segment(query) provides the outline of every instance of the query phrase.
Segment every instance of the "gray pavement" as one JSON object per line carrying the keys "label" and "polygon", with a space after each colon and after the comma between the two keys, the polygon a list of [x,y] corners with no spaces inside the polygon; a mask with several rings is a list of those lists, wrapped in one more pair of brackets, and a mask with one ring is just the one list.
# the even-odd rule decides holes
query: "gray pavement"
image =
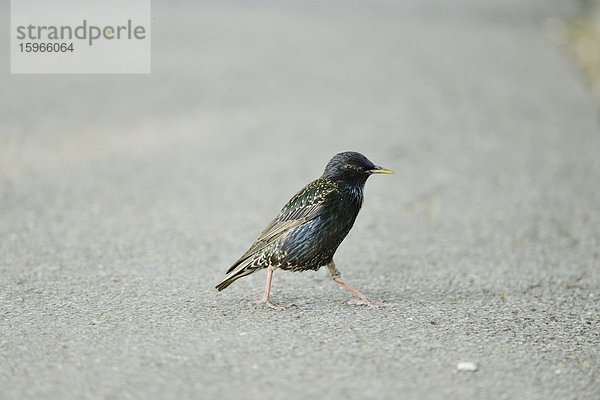
{"label": "gray pavement", "polygon": [[[147,399],[151,398],[290,399],[344,398],[353,399],[600,399],[600,135],[597,105],[567,52],[549,41],[544,28],[547,18],[570,18],[576,11],[577,2],[552,0],[412,1],[397,3],[383,1],[216,3],[192,5],[179,1],[153,5],[153,73],[148,76],[10,76],[5,55],[0,70],[0,399]],[[336,255],[337,265],[350,283],[391,307],[374,309],[345,305],[348,295],[335,287],[325,270],[295,274],[277,271],[274,276],[273,300],[298,306],[279,312],[246,304],[261,295],[264,272],[247,277],[220,294],[212,288],[292,193],[319,175],[331,155],[344,150],[360,150],[375,162],[397,171],[397,175],[373,177],[367,184],[365,205],[355,227]],[[477,362],[477,372],[457,371],[458,362]],[[0,51],[8,55],[7,41],[1,41]]]}

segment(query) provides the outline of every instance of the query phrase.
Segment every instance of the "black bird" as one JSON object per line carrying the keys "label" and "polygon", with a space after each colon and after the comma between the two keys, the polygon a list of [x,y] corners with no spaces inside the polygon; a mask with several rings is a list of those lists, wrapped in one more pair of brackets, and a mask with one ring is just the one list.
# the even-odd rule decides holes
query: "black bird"
{"label": "black bird", "polygon": [[391,174],[395,172],[377,166],[360,153],[354,152],[344,152],[336,155],[329,161],[322,176],[306,186],[290,199],[280,212],[243,256],[228,269],[225,277],[215,288],[221,291],[240,278],[267,267],[267,278],[263,298],[255,303],[265,303],[274,308],[281,308],[270,303],[269,295],[273,271],[278,268],[293,271],[317,270],[326,264],[334,281],[340,286],[360,299],[360,304],[374,305],[369,298],[346,283],[342,278],[333,261],[333,255],[352,227],[363,203],[363,191],[367,178],[373,174]]}

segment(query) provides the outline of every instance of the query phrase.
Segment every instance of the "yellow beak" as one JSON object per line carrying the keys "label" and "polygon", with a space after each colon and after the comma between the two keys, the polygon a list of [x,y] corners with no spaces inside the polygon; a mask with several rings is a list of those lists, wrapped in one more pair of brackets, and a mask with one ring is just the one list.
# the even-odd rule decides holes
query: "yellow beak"
{"label": "yellow beak", "polygon": [[395,172],[391,170],[379,167],[378,168],[370,170],[369,172],[372,174],[395,174]]}

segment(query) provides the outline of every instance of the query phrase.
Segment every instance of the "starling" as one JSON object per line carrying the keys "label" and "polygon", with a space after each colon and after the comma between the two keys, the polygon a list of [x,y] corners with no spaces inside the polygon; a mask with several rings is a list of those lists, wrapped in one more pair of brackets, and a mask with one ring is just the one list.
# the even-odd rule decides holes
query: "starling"
{"label": "starling", "polygon": [[375,304],[366,296],[346,283],[342,278],[334,263],[333,258],[335,252],[352,227],[362,205],[364,186],[368,177],[373,174],[393,174],[393,171],[377,166],[360,153],[354,152],[344,152],[336,155],[329,161],[322,176],[309,184],[293,196],[242,257],[229,268],[223,280],[215,286],[220,292],[238,279],[267,267],[267,277],[263,298],[255,303],[265,303],[272,308],[281,308],[271,303],[269,297],[273,271],[278,268],[291,271],[317,270],[322,266],[327,265],[333,279],[338,285],[360,299],[359,304]]}

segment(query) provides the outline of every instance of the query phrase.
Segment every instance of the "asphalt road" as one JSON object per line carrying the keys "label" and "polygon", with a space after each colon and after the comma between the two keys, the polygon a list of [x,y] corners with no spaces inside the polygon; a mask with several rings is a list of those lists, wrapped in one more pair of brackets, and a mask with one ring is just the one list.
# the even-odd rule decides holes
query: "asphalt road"
{"label": "asphalt road", "polygon": [[[153,5],[153,74],[145,76],[101,75],[9,76],[7,41],[1,41],[0,123],[0,399],[213,399],[370,399],[596,399],[600,398],[600,135],[597,105],[566,50],[547,39],[547,18],[568,18],[576,12],[576,2],[555,0],[425,1],[401,2],[274,2]],[[261,295],[265,273],[256,273],[219,294],[212,288],[293,193],[319,175],[333,153],[357,150],[398,174],[372,177],[367,184],[365,205],[352,232],[339,249],[335,262],[349,282],[372,297],[392,304],[381,310],[347,305],[348,295],[335,286],[325,270],[300,274],[275,272],[272,300],[297,305],[281,312],[246,304]],[[459,362],[476,362],[476,371],[458,371]],[[2,4],[2,19],[8,23],[8,5]]]}

